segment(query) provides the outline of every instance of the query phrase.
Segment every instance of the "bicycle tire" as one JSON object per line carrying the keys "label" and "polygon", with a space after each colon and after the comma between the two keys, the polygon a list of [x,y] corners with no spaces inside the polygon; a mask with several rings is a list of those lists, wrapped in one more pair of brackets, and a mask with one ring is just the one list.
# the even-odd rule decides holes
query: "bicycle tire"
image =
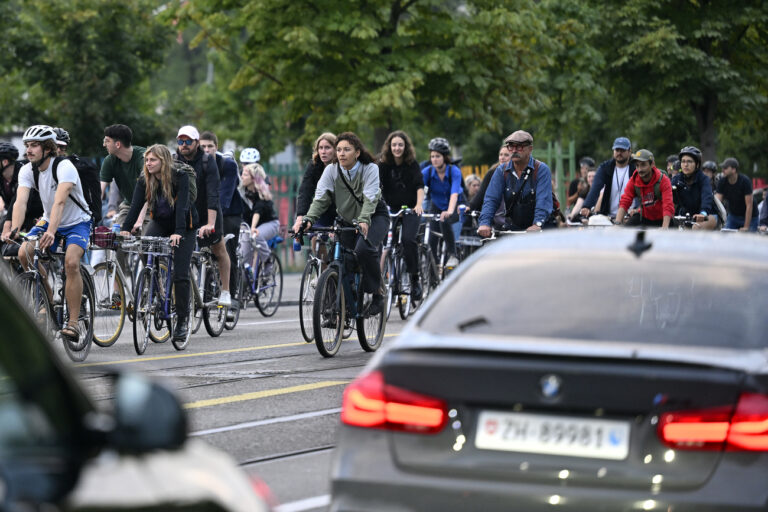
{"label": "bicycle tire", "polygon": [[197,333],[202,324],[203,318],[203,307],[198,305],[197,294],[202,287],[203,283],[200,283],[200,271],[199,262],[193,260],[190,269],[190,276],[193,282],[190,294],[195,298],[194,302],[194,306],[190,311],[190,330],[191,334]]}
{"label": "bicycle tire", "polygon": [[[76,342],[72,342],[65,335],[60,335],[65,351],[70,359],[74,362],[83,362],[87,358],[93,343],[94,324],[95,314],[95,304],[93,286],[90,274],[81,263],[80,268],[83,290],[83,294],[78,315],[78,329],[82,333]],[[65,309],[65,319],[67,318],[68,312],[65,299],[64,303]]]}
{"label": "bicycle tire", "polygon": [[244,272],[241,265],[238,265],[230,271],[236,272],[235,288],[232,292],[232,302],[233,304],[228,310],[224,326],[226,330],[233,330],[236,326],[239,320],[240,312],[243,303],[242,298],[244,290],[243,281]]}
{"label": "bicycle tire", "polygon": [[313,308],[313,327],[315,344],[320,354],[324,357],[333,357],[339,350],[342,340],[346,313],[344,292],[338,293],[340,283],[338,270],[334,267],[329,267],[319,276]]}
{"label": "bicycle tire", "polygon": [[392,253],[391,250],[385,255],[382,271],[382,282],[385,288],[384,294],[386,317],[389,318],[391,311],[394,298],[395,288],[396,284],[394,278],[394,272],[395,272]]}
{"label": "bicycle tire", "polygon": [[224,324],[226,320],[226,308],[217,305],[216,302],[220,292],[220,286],[218,280],[218,275],[211,269],[206,273],[203,294],[203,301],[207,304],[211,303],[211,305],[207,305],[203,307],[203,321],[206,330],[211,337],[219,337],[224,329]]}
{"label": "bicycle tire", "polygon": [[405,261],[399,253],[395,261],[396,270],[395,272],[395,276],[398,280],[397,287],[398,294],[397,299],[399,314],[402,320],[406,320],[411,313],[411,296],[410,277],[405,266]]}
{"label": "bicycle tire", "polygon": [[[54,332],[53,311],[48,296],[42,288],[42,284],[38,284],[37,277],[37,273],[32,271],[27,271],[16,276],[13,281],[12,289],[17,291],[18,295],[24,307],[28,308],[28,312],[39,329],[52,339]],[[41,289],[38,290],[39,285]]]}
{"label": "bicycle tire", "polygon": [[[171,338],[172,344],[176,350],[180,351],[185,349],[187,346],[191,336],[191,328],[188,328],[186,337],[178,339],[172,336]],[[190,276],[190,293],[188,314],[195,310],[194,309],[195,300],[192,292],[193,292],[192,278]],[[191,321],[191,317],[189,320]]]}
{"label": "bicycle tire", "polygon": [[[257,307],[264,317],[270,317],[274,315],[279,307],[282,294],[283,282],[283,278],[282,267],[279,259],[274,253],[270,253],[267,263],[262,265],[259,270],[258,289],[256,300]],[[264,269],[271,264],[271,270],[268,274]]]}
{"label": "bicycle tire", "polygon": [[[155,275],[155,284],[154,307],[153,322],[150,326],[150,340],[156,343],[164,343],[171,338],[172,330],[171,320],[163,318],[158,314],[162,308],[162,306],[165,302],[166,289],[165,288],[168,277],[168,268],[166,262],[160,261],[158,264],[158,271]],[[170,301],[171,305],[174,303]]]}
{"label": "bicycle tire", "polygon": [[[356,320],[356,328],[360,345],[365,352],[373,352],[377,350],[381,344],[387,320],[383,309],[377,315],[371,316],[358,316]],[[367,294],[364,302],[363,311],[367,310],[372,299],[372,295]]]}
{"label": "bicycle tire", "polygon": [[[93,340],[99,347],[110,347],[118,340],[124,326],[127,311],[126,290],[121,275],[117,270],[117,263],[113,261],[105,261],[95,265],[93,277],[96,312],[94,323],[94,335]],[[110,272],[114,272],[114,283],[111,283]],[[115,284],[111,290],[110,284]]]}
{"label": "bicycle tire", "polygon": [[313,312],[314,297],[319,277],[319,265],[317,260],[310,258],[305,266],[301,280],[299,298],[299,310],[300,324],[302,335],[307,343],[314,342],[314,334],[312,318]]}
{"label": "bicycle tire", "polygon": [[136,281],[134,300],[134,307],[133,338],[135,351],[138,355],[142,355],[145,351],[149,341],[154,305],[154,297],[150,296],[151,290],[152,272],[152,268],[143,268],[139,274]]}

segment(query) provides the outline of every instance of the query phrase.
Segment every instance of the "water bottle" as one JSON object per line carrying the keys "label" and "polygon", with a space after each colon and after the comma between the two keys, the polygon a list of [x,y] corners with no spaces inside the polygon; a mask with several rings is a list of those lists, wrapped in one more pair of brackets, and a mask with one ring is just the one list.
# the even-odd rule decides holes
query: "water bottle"
{"label": "water bottle", "polygon": [[296,252],[300,252],[302,248],[302,242],[301,238],[296,237],[298,238],[294,238],[293,243],[293,250]]}
{"label": "water bottle", "polygon": [[121,230],[121,225],[117,223],[114,223],[112,226],[112,232],[116,234],[120,232]]}

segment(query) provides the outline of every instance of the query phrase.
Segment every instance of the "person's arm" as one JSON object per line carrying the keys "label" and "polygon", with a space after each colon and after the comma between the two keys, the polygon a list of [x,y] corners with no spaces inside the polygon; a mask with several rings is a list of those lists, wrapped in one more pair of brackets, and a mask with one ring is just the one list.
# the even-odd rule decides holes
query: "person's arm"
{"label": "person's arm", "polygon": [[[206,191],[207,195],[206,202],[207,208],[209,212],[209,225],[213,225],[216,216],[215,213],[220,207],[220,190],[221,184],[218,169],[216,162],[215,157],[209,157],[207,161],[207,166],[203,165],[203,170],[206,183]],[[211,210],[214,212],[213,219],[211,219],[210,214]]]}
{"label": "person's arm", "polygon": [[367,231],[379,200],[381,196],[381,191],[379,177],[379,170],[377,164],[371,163],[365,165],[361,171],[363,172],[362,181],[363,188],[362,193],[363,204],[357,219],[358,223],[362,225],[360,230],[364,237],[367,236]]}
{"label": "person's arm", "polygon": [[591,209],[595,206],[599,196],[605,184],[606,172],[605,168],[602,164],[596,172],[590,190],[585,199],[581,212],[583,216],[589,215]]}
{"label": "person's arm", "polygon": [[416,204],[414,208],[415,213],[419,215],[423,214],[423,201],[425,196],[423,187],[422,187],[418,189],[417,190],[417,197]]}
{"label": "person's arm", "polygon": [[145,194],[145,187],[143,179],[138,179],[134,191],[130,208],[121,227],[121,231],[126,234],[133,232],[135,228],[140,227],[139,223],[137,227],[137,222],[140,212],[144,211],[146,201]]}
{"label": "person's arm", "polygon": [[[190,204],[189,190],[190,192],[189,175],[185,172],[179,172],[177,175],[177,183],[176,200],[174,204],[175,212],[175,223],[174,234],[179,236],[179,240],[188,229],[187,222],[186,211],[195,206]],[[133,202],[131,208],[133,211]],[[144,209],[147,207],[144,204]],[[134,200],[136,196],[134,193]]]}
{"label": "person's arm", "polygon": [[674,215],[675,209],[671,184],[671,182],[668,177],[662,174],[660,178],[661,180],[660,190],[662,198],[662,211],[663,213],[662,228],[668,228]]}
{"label": "person's arm", "polygon": [[20,230],[25,217],[30,190],[28,187],[19,184],[16,193],[16,199],[14,204],[12,221],[10,231],[16,230],[16,231]]}
{"label": "person's arm", "polygon": [[694,222],[702,222],[706,221],[708,216],[714,212],[713,203],[713,194],[710,181],[706,176],[702,175],[700,177],[701,189],[699,212],[693,216]]}
{"label": "person's arm", "polygon": [[229,208],[237,188],[238,183],[237,170],[235,162],[229,159],[223,158],[223,179],[220,184],[220,198],[222,211]]}
{"label": "person's arm", "polygon": [[622,224],[625,216],[626,216],[626,209],[622,207],[619,207],[616,217],[615,222],[617,224]]}
{"label": "person's arm", "polygon": [[542,163],[537,174],[537,182],[531,186],[535,186],[536,196],[536,202],[534,216],[534,222],[533,226],[537,227],[536,223],[545,221],[554,210],[552,195],[551,172],[548,166]]}
{"label": "person's arm", "polygon": [[479,220],[478,235],[485,237],[490,236],[490,227],[492,226],[493,218],[502,200],[502,195],[504,187],[504,171],[497,169],[490,181],[484,199]]}
{"label": "person's arm", "polygon": [[332,164],[325,168],[316,188],[314,197],[307,212],[304,216],[304,218],[314,223],[320,215],[322,215],[328,208],[333,200],[333,195],[335,188],[334,180],[336,175]]}
{"label": "person's arm", "polygon": [[472,199],[469,206],[472,211],[478,211],[482,210],[485,195],[492,177],[495,173],[495,169],[493,170],[489,170],[483,178],[480,188],[478,192]]}
{"label": "person's arm", "polygon": [[742,228],[739,229],[742,231],[748,231],[750,228],[751,218],[752,220],[753,200],[752,195],[750,190],[750,193],[744,196],[745,203],[746,207],[744,219],[744,224]]}
{"label": "person's arm", "polygon": [[54,201],[51,209],[49,222],[47,230],[40,239],[40,248],[45,249],[51,246],[55,239],[55,235],[62,219],[64,206],[74,186],[73,182],[60,181],[56,189],[54,197]]}

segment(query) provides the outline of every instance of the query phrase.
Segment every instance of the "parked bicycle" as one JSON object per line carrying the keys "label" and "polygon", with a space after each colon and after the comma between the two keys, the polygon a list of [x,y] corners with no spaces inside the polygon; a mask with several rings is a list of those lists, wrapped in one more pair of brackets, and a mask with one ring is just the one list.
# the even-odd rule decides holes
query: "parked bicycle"
{"label": "parked bicycle", "polygon": [[[83,291],[78,318],[78,329],[80,336],[76,341],[60,334],[60,330],[66,325],[69,319],[69,312],[65,295],[66,277],[64,266],[64,252],[58,252],[54,250],[44,251],[39,248],[39,236],[20,236],[24,240],[34,244],[33,255],[27,260],[32,262],[29,269],[14,278],[14,289],[19,290],[22,300],[31,307],[31,311],[42,330],[53,337],[61,340],[68,356],[72,361],[81,362],[86,359],[92,346],[95,305],[93,283],[87,267],[81,261],[80,272],[83,283]],[[51,249],[60,245],[56,243]]]}
{"label": "parked bicycle", "polygon": [[362,273],[354,251],[343,246],[340,235],[345,232],[358,232],[358,227],[342,226],[337,218],[332,228],[312,227],[312,231],[333,233],[333,259],[319,277],[313,307],[313,326],[315,343],[321,355],[331,357],[338,353],[349,318],[354,320],[359,342],[363,350],[370,352],[377,350],[381,343],[386,323],[385,309],[375,316],[368,316],[367,312],[373,296],[362,292]]}

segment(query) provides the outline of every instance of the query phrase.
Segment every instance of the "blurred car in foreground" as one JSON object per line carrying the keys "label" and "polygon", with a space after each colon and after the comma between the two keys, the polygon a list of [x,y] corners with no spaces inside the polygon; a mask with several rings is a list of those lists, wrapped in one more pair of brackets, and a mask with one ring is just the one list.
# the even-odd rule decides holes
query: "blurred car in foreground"
{"label": "blurred car in foreground", "polygon": [[342,421],[332,467],[332,510],[418,511],[423,510],[711,511],[768,510],[768,239],[752,236],[610,229],[520,236],[497,242],[474,255],[451,276],[387,349],[376,355],[343,395]]}
{"label": "blurred car in foreground", "polygon": [[55,353],[54,349],[12,295],[6,280],[0,279],[0,459],[0,511],[56,510],[77,511],[216,511],[247,512],[268,510],[267,502],[258,493],[260,482],[249,480],[230,457],[198,441],[188,440],[186,415],[176,397],[167,389],[138,375],[118,374],[113,375],[113,410],[99,410]]}

